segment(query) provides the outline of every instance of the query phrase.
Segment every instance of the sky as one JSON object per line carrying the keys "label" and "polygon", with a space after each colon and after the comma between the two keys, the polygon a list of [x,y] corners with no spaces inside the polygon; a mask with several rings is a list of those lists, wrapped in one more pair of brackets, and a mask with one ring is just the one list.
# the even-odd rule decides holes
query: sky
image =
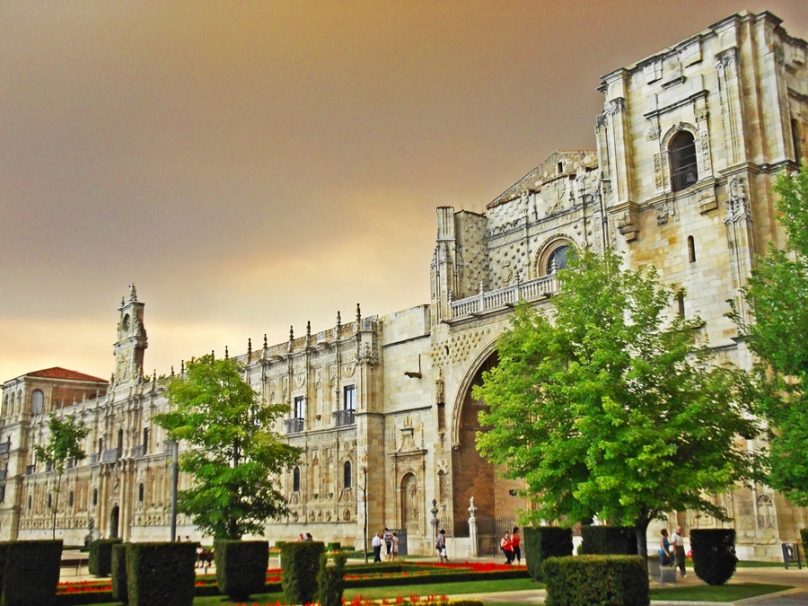
{"label": "sky", "polygon": [[442,1],[138,1],[78,0],[58,2],[6,0],[0,6],[0,381],[56,365],[106,378],[111,374],[119,302],[135,282],[149,337],[144,371],[166,373],[182,361],[211,351],[244,353],[249,337],[257,349],[266,333],[270,344],[286,341],[291,324],[301,336],[308,320],[315,332],[334,326],[338,309],[351,320],[358,301],[364,315],[388,313],[429,301],[429,265],[435,238],[435,207],[446,205],[478,211],[556,149],[594,149],[594,120],[603,102],[596,90],[601,75],[667,47],[744,8],[775,12],[791,35],[808,38],[808,3],[802,0],[738,1]]}

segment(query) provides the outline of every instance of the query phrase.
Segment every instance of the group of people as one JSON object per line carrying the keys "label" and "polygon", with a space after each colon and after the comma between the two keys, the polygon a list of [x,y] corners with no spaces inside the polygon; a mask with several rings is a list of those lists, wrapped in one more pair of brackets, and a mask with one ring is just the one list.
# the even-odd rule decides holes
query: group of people
{"label": "group of people", "polygon": [[660,564],[664,566],[669,566],[674,565],[678,567],[682,576],[686,576],[684,538],[682,526],[677,526],[674,532],[669,537],[667,529],[663,528],[660,532],[660,538],[658,552],[660,559]]}
{"label": "group of people", "polygon": [[[399,550],[399,539],[397,533],[386,528],[374,536],[371,543],[374,555],[374,562],[382,562],[382,555],[384,555],[384,561],[393,561],[397,558]],[[381,552],[384,548],[384,553]]]}
{"label": "group of people", "polygon": [[507,564],[512,564],[515,560],[519,566],[521,563],[521,538],[518,527],[514,527],[511,532],[505,532],[502,539],[500,541],[500,549],[505,556]]}

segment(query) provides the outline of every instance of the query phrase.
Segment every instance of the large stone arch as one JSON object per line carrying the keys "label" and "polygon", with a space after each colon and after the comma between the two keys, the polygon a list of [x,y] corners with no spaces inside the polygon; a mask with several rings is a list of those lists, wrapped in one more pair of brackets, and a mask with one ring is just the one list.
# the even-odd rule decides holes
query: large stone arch
{"label": "large stone arch", "polygon": [[494,466],[477,452],[475,445],[476,432],[485,430],[478,422],[478,413],[485,408],[485,403],[474,399],[471,392],[474,386],[482,383],[482,373],[498,364],[496,344],[492,342],[477,358],[461,384],[454,406],[452,443],[452,515],[454,536],[468,536],[468,509],[470,497],[474,497],[477,510],[476,516],[479,528],[484,534],[489,527],[493,529],[497,520],[514,519],[517,511],[522,505],[521,500],[515,497],[516,490],[522,486],[521,482],[504,479]]}

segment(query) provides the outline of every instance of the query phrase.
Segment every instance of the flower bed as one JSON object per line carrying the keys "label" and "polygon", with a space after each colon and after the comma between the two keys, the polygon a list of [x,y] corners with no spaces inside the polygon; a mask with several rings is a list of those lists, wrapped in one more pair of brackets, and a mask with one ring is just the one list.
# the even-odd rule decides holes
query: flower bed
{"label": "flower bed", "polygon": [[[401,586],[423,582],[446,583],[476,580],[519,578],[527,576],[526,567],[484,562],[404,562],[395,564],[359,565],[346,567],[345,588],[365,588],[387,586]],[[112,601],[111,592],[111,581],[106,579],[84,581],[62,582],[57,587],[57,604],[65,606],[99,603]],[[426,606],[434,606],[424,599],[431,596],[409,596],[409,598],[400,597],[395,600],[368,600],[355,604],[353,599],[347,606]],[[195,583],[197,596],[211,596],[219,594],[215,575],[198,575]],[[266,571],[266,592],[281,592],[281,569],[271,568]],[[413,603],[412,598],[419,598]]]}

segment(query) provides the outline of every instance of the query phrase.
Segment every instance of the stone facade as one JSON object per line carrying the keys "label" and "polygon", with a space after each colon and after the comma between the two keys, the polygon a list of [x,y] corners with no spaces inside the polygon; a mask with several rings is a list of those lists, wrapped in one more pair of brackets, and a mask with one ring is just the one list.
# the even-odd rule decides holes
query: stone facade
{"label": "stone facade", "polygon": [[[595,151],[557,151],[488,205],[484,213],[438,207],[436,244],[430,270],[431,302],[383,316],[362,317],[360,308],[349,322],[337,314],[334,326],[271,346],[267,342],[236,357],[245,365],[245,376],[267,402],[288,402],[291,416],[276,428],[305,451],[298,467],[278,479],[289,501],[290,515],[266,526],[270,540],[290,539],[307,530],[319,538],[361,546],[366,517],[371,533],[385,526],[405,531],[408,551],[430,553],[436,526],[447,528],[458,557],[470,550],[467,525],[469,498],[474,497],[479,539],[491,538],[526,505],[515,495],[520,483],[506,480],[473,450],[479,403],[469,395],[484,369],[496,363],[495,345],[518,299],[547,308],[558,286],[554,275],[569,250],[620,250],[629,266],[655,264],[665,282],[684,289],[676,303],[679,312],[704,318],[703,336],[725,359],[747,368],[752,361],[726,314],[730,298],[746,313],[738,292],[769,241],[782,246],[785,237],[775,218],[772,182],[808,155],[808,43],[790,37],[771,13],[738,13],[653,56],[603,76],[604,111],[595,120]],[[90,430],[85,446],[88,458],[69,467],[62,481],[56,531],[69,543],[81,543],[91,524],[97,534],[135,540],[168,538],[172,452],[152,417],[167,406],[164,378],[142,376],[146,340],[143,306],[133,288],[119,308],[114,372],[109,382],[56,368],[29,374],[4,383],[0,425],[0,467],[5,465],[0,506],[0,539],[49,536],[55,475],[36,466],[31,445],[46,439],[48,410],[78,415]],[[777,557],[780,541],[794,541],[808,515],[762,485],[716,497],[734,518],[741,557]],[[689,528],[715,526],[718,522],[687,511],[671,514]],[[200,538],[181,517],[179,534]]]}

